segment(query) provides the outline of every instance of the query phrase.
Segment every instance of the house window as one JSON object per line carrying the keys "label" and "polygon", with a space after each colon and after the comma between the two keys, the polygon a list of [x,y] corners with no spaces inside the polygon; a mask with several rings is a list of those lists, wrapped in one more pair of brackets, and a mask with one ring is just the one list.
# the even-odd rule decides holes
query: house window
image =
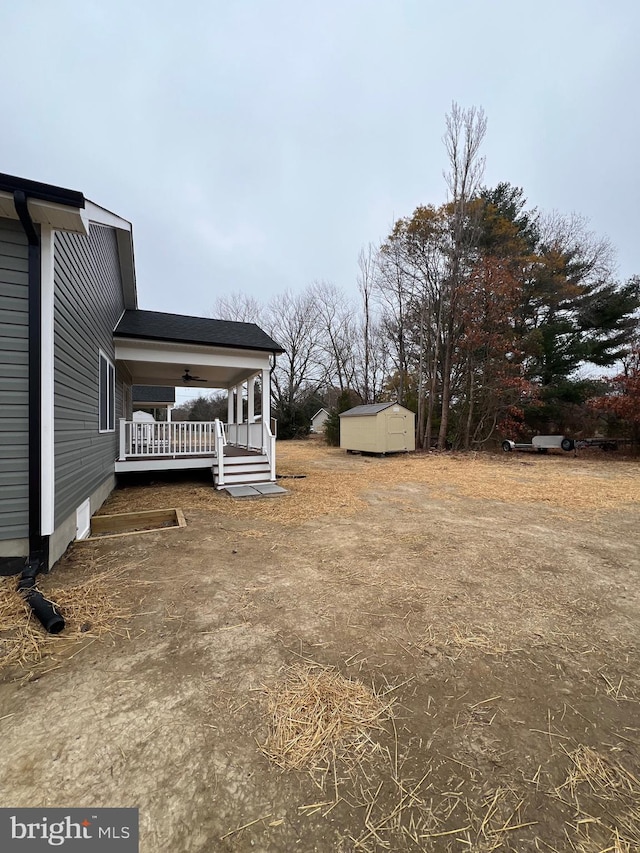
{"label": "house window", "polygon": [[99,432],[111,432],[115,431],[115,369],[113,364],[101,350],[99,356]]}

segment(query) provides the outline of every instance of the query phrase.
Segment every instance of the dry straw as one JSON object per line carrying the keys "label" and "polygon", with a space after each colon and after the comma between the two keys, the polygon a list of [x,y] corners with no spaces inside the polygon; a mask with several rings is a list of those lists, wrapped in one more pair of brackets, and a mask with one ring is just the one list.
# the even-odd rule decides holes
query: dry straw
{"label": "dry straw", "polygon": [[382,730],[382,723],[391,717],[393,701],[387,701],[357,680],[347,679],[334,669],[310,665],[296,665],[288,669],[283,681],[264,689],[269,717],[268,735],[261,749],[274,763],[284,769],[327,770],[335,758],[356,759],[373,744],[369,734],[375,730]]}
{"label": "dry straw", "polygon": [[0,676],[25,675],[36,669],[41,670],[45,665],[54,667],[60,658],[68,655],[79,643],[117,629],[119,623],[130,616],[129,609],[121,602],[121,594],[130,582],[128,567],[123,567],[100,570],[100,561],[88,554],[84,561],[75,561],[72,575],[83,578],[72,584],[53,586],[56,575],[39,579],[39,587],[45,596],[55,603],[65,619],[66,625],[62,634],[55,636],[47,634],[16,589],[17,578],[0,578]]}
{"label": "dry straw", "polygon": [[206,509],[242,519],[253,518],[284,525],[296,525],[326,515],[351,516],[365,508],[368,492],[414,484],[422,488],[427,496],[439,500],[466,498],[543,505],[554,510],[574,513],[581,510],[605,511],[640,502],[640,480],[637,461],[561,456],[533,457],[517,454],[412,454],[380,458],[348,455],[340,449],[327,447],[316,441],[278,442],[278,473],[290,493],[287,497],[267,500],[235,501],[206,484],[154,482],[153,486],[130,487],[116,492],[102,511],[106,513],[156,508],[172,505],[190,509]]}
{"label": "dry straw", "polygon": [[565,781],[556,790],[557,796],[564,801],[564,795],[568,793],[576,814],[577,843],[574,848],[582,853],[588,853],[592,850],[606,850],[615,853],[629,853],[640,849],[640,780],[618,761],[587,746],[582,745],[571,751],[564,750],[571,762]]}

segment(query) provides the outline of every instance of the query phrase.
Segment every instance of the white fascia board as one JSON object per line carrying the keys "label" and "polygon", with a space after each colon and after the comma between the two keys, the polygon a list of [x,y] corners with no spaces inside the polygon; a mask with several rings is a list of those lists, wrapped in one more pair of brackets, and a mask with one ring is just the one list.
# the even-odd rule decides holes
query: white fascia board
{"label": "white fascia board", "polygon": [[116,229],[116,237],[123,290],[124,304],[126,309],[135,309],[138,307],[137,302],[137,293],[135,271],[135,265],[132,232],[120,229]]}
{"label": "white fascia board", "polygon": [[54,453],[55,439],[54,391],[54,230],[50,226],[42,225],[40,238],[41,248],[41,482],[40,486],[41,506],[41,535],[51,535],[54,531],[55,505],[55,458]]}
{"label": "white fascia board", "polygon": [[125,361],[139,361],[188,366],[192,369],[196,367],[228,367],[251,370],[258,372],[270,366],[269,353],[261,351],[237,350],[202,345],[151,341],[137,339],[115,338],[115,359]]}
{"label": "white fascia board", "polygon": [[86,199],[85,204],[86,215],[89,222],[122,230],[132,233],[132,224],[128,221],[90,201]]}
{"label": "white fascia board", "polygon": [[137,309],[137,299],[132,229],[131,222],[96,204],[86,199],[86,213],[87,223],[115,229],[122,281],[124,302],[127,309]]}
{"label": "white fascia board", "polygon": [[[56,230],[73,232],[82,234],[86,236],[88,232],[88,221],[84,209],[27,197],[28,207],[33,222]],[[19,219],[14,206],[13,197],[10,193],[2,192],[0,196],[0,216],[11,219]]]}

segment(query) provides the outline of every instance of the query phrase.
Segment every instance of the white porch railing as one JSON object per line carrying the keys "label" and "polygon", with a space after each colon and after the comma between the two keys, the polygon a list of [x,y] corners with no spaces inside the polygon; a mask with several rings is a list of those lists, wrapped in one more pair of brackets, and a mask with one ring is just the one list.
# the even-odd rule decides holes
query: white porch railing
{"label": "white porch railing", "polygon": [[247,449],[258,450],[262,449],[263,443],[263,435],[262,422],[258,421],[250,424],[245,422],[241,424],[229,423],[225,425],[229,442],[240,447],[246,447]]}
{"label": "white porch railing", "polygon": [[220,420],[209,422],[159,422],[131,421],[120,419],[119,461],[157,457],[171,458],[189,456],[205,456],[218,457],[218,485],[223,486],[225,481],[224,448],[227,443],[242,447],[249,441],[248,449],[258,451],[267,456],[272,481],[276,480],[276,438],[267,422],[259,422],[251,424],[233,424],[225,426]]}
{"label": "white porch railing", "polygon": [[192,456],[214,455],[216,450],[215,422],[160,422],[130,421],[120,418],[120,460],[153,456]]}

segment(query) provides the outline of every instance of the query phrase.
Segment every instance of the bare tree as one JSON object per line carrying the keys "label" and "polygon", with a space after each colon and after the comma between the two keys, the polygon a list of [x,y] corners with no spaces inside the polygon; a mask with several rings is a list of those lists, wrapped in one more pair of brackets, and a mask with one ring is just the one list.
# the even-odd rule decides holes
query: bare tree
{"label": "bare tree", "polygon": [[374,402],[374,383],[372,373],[374,355],[373,350],[373,302],[377,265],[377,254],[371,242],[366,249],[361,249],[358,258],[358,264],[359,272],[357,280],[358,289],[361,297],[361,304],[362,312],[360,370],[359,394],[362,400],[366,404]]}
{"label": "bare tree", "polygon": [[217,319],[221,319],[234,321],[261,324],[264,313],[264,308],[253,296],[239,292],[235,292],[224,296],[220,296],[215,300],[213,316]]}
{"label": "bare tree", "polygon": [[394,368],[393,375],[390,379],[394,384],[394,390],[399,402],[404,405],[406,401],[407,384],[409,375],[411,328],[409,320],[415,295],[415,278],[407,268],[404,247],[401,240],[396,239],[393,233],[380,249],[376,269],[376,290],[381,306],[381,325],[389,345],[388,354]]}
{"label": "bare tree", "polygon": [[267,308],[262,324],[272,337],[286,350],[278,359],[272,375],[272,391],[276,406],[280,409],[289,409],[298,402],[301,394],[317,391],[325,381],[326,369],[318,319],[318,306],[313,290],[309,288],[297,294],[288,291],[273,298]]}
{"label": "bare tree", "polygon": [[448,270],[444,283],[443,302],[444,310],[441,412],[438,445],[439,449],[444,449],[447,441],[455,351],[459,338],[462,333],[460,293],[465,277],[469,275],[474,247],[477,243],[477,218],[478,206],[474,202],[479,190],[484,172],[485,158],[480,156],[480,148],[486,132],[487,121],[483,110],[474,108],[462,109],[454,101],[450,112],[446,117],[446,130],[443,139],[449,160],[449,171],[444,175],[449,192],[450,226],[450,237]]}
{"label": "bare tree", "polygon": [[353,387],[356,366],[356,329],[354,321],[354,307],[342,291],[333,284],[325,282],[316,282],[309,289],[316,309],[319,336],[318,340],[319,346],[324,352],[325,380],[328,385],[337,387],[342,391]]}

